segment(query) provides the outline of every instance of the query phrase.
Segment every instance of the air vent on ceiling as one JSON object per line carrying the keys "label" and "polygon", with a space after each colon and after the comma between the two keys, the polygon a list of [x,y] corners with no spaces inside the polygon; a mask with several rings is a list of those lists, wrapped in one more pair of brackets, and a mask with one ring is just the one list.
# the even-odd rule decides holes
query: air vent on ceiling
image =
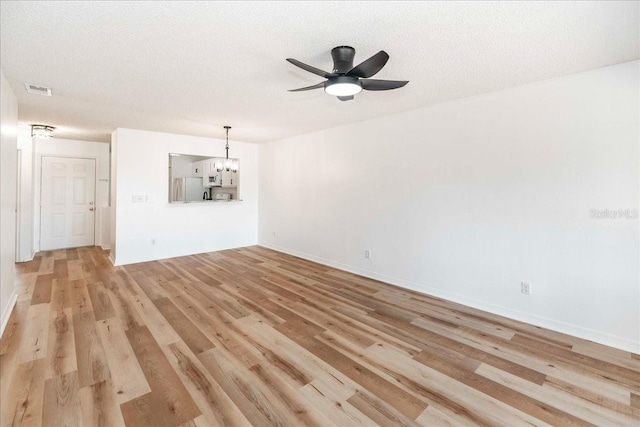
{"label": "air vent on ceiling", "polygon": [[25,84],[26,90],[28,93],[46,96],[52,96],[52,92],[50,88],[39,86],[32,84]]}

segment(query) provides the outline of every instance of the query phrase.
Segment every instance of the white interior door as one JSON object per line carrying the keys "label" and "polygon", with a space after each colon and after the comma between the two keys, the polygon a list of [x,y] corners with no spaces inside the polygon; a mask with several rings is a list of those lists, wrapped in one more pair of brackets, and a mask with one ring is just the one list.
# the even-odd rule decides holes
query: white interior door
{"label": "white interior door", "polygon": [[95,225],[95,159],[42,157],[41,208],[41,223],[40,244],[41,250],[47,250],[94,245]]}

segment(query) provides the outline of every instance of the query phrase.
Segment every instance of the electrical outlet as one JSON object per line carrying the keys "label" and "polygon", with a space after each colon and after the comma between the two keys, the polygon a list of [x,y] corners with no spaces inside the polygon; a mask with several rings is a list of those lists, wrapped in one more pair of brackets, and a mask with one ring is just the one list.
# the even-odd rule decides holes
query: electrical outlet
{"label": "electrical outlet", "polygon": [[531,295],[531,287],[530,283],[526,282],[521,282],[521,293],[527,295]]}
{"label": "electrical outlet", "polygon": [[366,259],[370,259],[370,252],[369,250],[365,250],[364,255]]}

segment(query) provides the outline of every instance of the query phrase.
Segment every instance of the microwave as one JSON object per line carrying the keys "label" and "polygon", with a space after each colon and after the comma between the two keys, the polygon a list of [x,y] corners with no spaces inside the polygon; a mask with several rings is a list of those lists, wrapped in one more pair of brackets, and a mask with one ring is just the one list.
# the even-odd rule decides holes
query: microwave
{"label": "microwave", "polygon": [[221,186],[221,175],[219,174],[214,174],[212,175],[205,175],[203,178],[203,183],[204,187],[210,187]]}

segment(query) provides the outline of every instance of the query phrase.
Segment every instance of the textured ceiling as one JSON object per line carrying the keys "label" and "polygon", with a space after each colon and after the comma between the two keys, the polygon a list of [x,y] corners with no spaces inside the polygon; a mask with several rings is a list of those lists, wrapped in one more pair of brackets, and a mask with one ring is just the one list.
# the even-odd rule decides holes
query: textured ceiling
{"label": "textured ceiling", "polygon": [[[224,136],[223,125],[232,125],[231,140],[262,142],[419,108],[430,104],[639,59],[639,2],[286,2],[78,2],[1,2],[1,66],[19,101],[19,122],[57,125],[56,137],[107,142],[116,126],[219,138]],[[405,88],[386,92],[361,92],[353,101],[341,102],[319,90],[291,94],[286,90],[318,83],[323,79],[286,63],[285,58],[292,57],[325,70],[331,70],[330,49],[341,44],[356,48],[356,64],[383,49],[391,56],[388,64],[375,78],[411,80]],[[52,87],[54,96],[50,98],[26,93],[24,83]]]}

